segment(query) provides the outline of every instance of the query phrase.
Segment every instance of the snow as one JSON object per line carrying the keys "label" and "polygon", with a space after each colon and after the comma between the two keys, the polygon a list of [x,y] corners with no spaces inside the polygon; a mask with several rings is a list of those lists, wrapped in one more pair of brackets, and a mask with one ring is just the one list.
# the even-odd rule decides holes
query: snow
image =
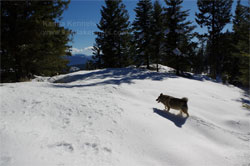
{"label": "snow", "polygon": [[69,68],[71,69],[68,71],[72,72],[75,72],[80,70],[80,68],[78,67],[73,66]]}
{"label": "snow", "polygon": [[[149,166],[153,165],[162,166],[170,165],[175,166],[184,165],[188,166],[213,165],[228,166],[233,165],[250,165],[250,112],[242,106],[242,100],[249,101],[242,90],[230,85],[224,85],[197,75],[192,79],[178,77],[171,72],[172,68],[160,66],[160,73],[143,69],[137,69],[132,67],[120,69],[106,69],[90,71],[81,71],[49,78],[38,77],[31,82],[0,84],[0,92],[1,96],[0,107],[0,166],[7,166],[101,166],[125,166],[129,165],[142,166]],[[178,98],[187,97],[190,117],[180,116],[178,111],[171,109],[169,113],[163,111],[164,106],[155,101],[161,92]]]}

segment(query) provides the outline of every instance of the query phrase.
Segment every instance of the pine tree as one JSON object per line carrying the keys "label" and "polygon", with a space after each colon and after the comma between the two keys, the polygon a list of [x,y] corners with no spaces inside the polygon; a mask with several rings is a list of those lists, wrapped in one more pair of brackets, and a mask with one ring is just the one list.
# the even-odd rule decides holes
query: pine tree
{"label": "pine tree", "polygon": [[221,33],[221,32],[227,23],[229,23],[231,18],[231,14],[232,0],[210,0],[212,1],[204,0],[198,0],[197,3],[199,11],[199,13],[196,13],[196,22],[202,27],[207,27],[208,31],[209,41],[208,39],[209,55],[209,65],[211,69],[210,73],[213,78],[217,76],[221,76],[222,68],[221,63],[222,65],[222,59],[216,51],[220,49],[219,42],[219,37]]}
{"label": "pine tree", "polygon": [[250,52],[249,54],[250,47],[249,38],[250,20],[250,16],[249,11],[250,13],[250,8],[246,6],[244,6],[240,4],[240,0],[238,0],[234,18],[233,23],[234,36],[233,38],[235,45],[235,49],[233,54],[235,59],[238,60],[236,65],[238,65],[239,73],[239,82],[244,86],[249,88],[249,84],[250,75],[249,71],[250,67]]}
{"label": "pine tree", "polygon": [[102,9],[101,12],[102,17],[98,25],[97,24],[98,29],[102,32],[97,32],[97,37],[99,41],[100,47],[102,53],[103,67],[123,67],[127,65],[128,65],[130,41],[131,38],[129,26],[129,16],[124,4],[123,4],[121,0],[105,0],[106,7],[102,5]]}
{"label": "pine tree", "polygon": [[152,5],[151,0],[139,0],[135,9],[136,15],[135,21],[133,22],[133,26],[136,51],[136,63],[143,64],[141,63],[146,64],[148,70],[149,68],[150,61],[151,47],[151,38],[152,36],[151,31],[152,25]]}
{"label": "pine tree", "polygon": [[33,5],[37,8],[34,16],[34,20],[38,18],[42,20],[36,28],[40,31],[36,34],[38,38],[40,38],[41,43],[36,48],[35,44],[32,48],[34,48],[34,51],[38,50],[39,57],[34,64],[37,66],[34,70],[40,75],[54,75],[58,73],[62,73],[63,71],[67,69],[67,65],[68,61],[62,57],[66,55],[70,55],[70,47],[67,43],[72,40],[72,31],[64,28],[55,20],[61,20],[61,16],[63,12],[67,7],[70,1],[63,1],[57,0],[59,1],[40,1]]}
{"label": "pine tree", "polygon": [[92,62],[96,69],[97,68],[99,69],[102,68],[103,64],[102,55],[103,57],[101,50],[100,38],[98,37],[94,40],[96,41],[94,45],[92,50],[93,52],[93,57],[92,55],[93,62]]}
{"label": "pine tree", "polygon": [[240,27],[241,27],[243,22],[247,22],[247,19],[249,14],[248,7],[241,5],[241,0],[237,0],[237,4],[234,17],[233,20],[233,30],[236,36],[238,32],[239,34],[240,32]]}
{"label": "pine tree", "polygon": [[190,21],[186,21],[187,18],[189,14],[189,10],[182,11],[181,8],[182,8],[181,3],[182,5],[183,0],[165,0],[167,7],[165,10],[166,11],[165,16],[166,14],[166,27],[168,32],[166,36],[166,44],[167,60],[168,60],[167,64],[172,67],[176,69],[176,72],[178,76],[185,68],[187,64],[188,63],[187,58],[191,52],[193,44],[190,40],[194,37],[192,33],[195,27],[195,26],[190,25],[193,23]]}
{"label": "pine tree", "polygon": [[233,33],[228,31],[224,32],[226,33],[221,34],[218,41],[219,41],[220,48],[217,53],[219,54],[222,60],[221,67],[222,81],[225,82],[233,83],[233,80],[237,77],[236,73],[238,73],[238,67],[236,59],[232,56],[233,48]]}
{"label": "pine tree", "polygon": [[70,46],[66,44],[71,41],[72,31],[60,26],[58,22],[60,19],[63,12],[67,7],[70,1],[31,1],[25,0],[27,1],[5,1],[1,2],[1,18],[2,22],[1,27],[2,40],[1,47],[1,59],[2,63],[1,68],[2,81],[19,81],[30,76],[35,74],[40,75],[53,75],[64,71],[67,67],[67,61],[61,57],[70,54]]}
{"label": "pine tree", "polygon": [[[23,28],[22,32],[20,28],[24,26],[25,15],[27,15],[29,11],[29,10],[26,6],[25,2],[11,2],[5,1],[1,3],[1,57],[1,78],[4,79],[0,81],[7,81],[7,79],[9,79],[13,81],[17,81],[21,78],[23,73],[22,70],[23,69],[22,65],[23,57],[25,56],[23,52],[19,49],[19,45],[25,47],[23,39],[18,37],[25,35],[28,33]],[[21,49],[24,50],[24,48]]]}
{"label": "pine tree", "polygon": [[193,70],[191,71],[197,74],[201,74],[206,68],[206,57],[205,50],[206,46],[205,44],[205,40],[203,36],[197,35],[198,40],[199,40],[200,45],[199,48],[197,43],[197,49],[195,55],[191,57],[191,63],[192,63],[191,67]]}
{"label": "pine tree", "polygon": [[203,65],[201,67],[202,70],[199,72],[203,72],[207,74],[209,73],[208,57],[208,45],[207,40],[208,42],[208,37],[207,35],[203,35],[196,33],[196,37],[198,38],[198,47],[197,45],[198,50],[197,53],[199,57],[199,54],[201,59],[201,64],[199,65]]}
{"label": "pine tree", "polygon": [[158,73],[159,69],[158,65],[161,61],[161,57],[163,54],[164,49],[163,46],[164,36],[163,15],[163,11],[161,6],[158,0],[156,0],[154,3],[153,9],[152,20],[152,36],[151,40],[152,56],[152,61],[154,61],[157,65],[156,67]]}

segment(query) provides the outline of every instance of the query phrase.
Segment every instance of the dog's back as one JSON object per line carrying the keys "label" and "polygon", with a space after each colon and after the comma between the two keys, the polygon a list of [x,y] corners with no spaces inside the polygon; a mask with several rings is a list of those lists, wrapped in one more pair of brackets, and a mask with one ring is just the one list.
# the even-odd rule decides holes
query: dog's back
{"label": "dog's back", "polygon": [[172,108],[178,110],[185,108],[187,108],[187,103],[188,99],[186,98],[182,98],[182,99],[171,97],[169,100],[168,105],[169,103],[170,108]]}

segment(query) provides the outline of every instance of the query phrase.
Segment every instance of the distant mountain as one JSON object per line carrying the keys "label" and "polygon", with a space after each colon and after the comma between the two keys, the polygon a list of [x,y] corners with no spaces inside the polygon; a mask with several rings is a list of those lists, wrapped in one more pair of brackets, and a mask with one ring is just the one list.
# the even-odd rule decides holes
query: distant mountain
{"label": "distant mountain", "polygon": [[68,66],[77,66],[77,67],[81,66],[81,69],[83,65],[84,67],[87,62],[88,61],[92,59],[92,56],[91,55],[79,54],[75,54],[71,56],[68,56],[64,57],[68,60],[69,60]]}

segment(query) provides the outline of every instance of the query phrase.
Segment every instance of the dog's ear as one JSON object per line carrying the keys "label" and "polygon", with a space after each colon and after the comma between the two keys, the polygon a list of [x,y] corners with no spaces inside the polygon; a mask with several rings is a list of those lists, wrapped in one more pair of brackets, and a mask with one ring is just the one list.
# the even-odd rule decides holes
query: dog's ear
{"label": "dog's ear", "polygon": [[160,96],[164,95],[162,94],[161,92]]}

